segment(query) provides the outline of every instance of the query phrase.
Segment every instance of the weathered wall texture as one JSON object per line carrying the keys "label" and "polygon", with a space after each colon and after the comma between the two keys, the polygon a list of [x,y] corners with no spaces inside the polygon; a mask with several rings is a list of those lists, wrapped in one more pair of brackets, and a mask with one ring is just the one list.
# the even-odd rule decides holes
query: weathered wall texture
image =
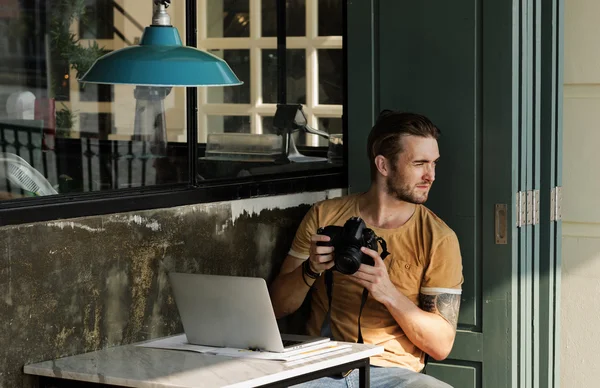
{"label": "weathered wall texture", "polygon": [[333,192],[309,193],[118,214],[0,228],[0,325],[0,387],[28,386],[34,383],[22,374],[22,367],[26,364],[182,332],[176,307],[171,295],[167,272],[172,271],[262,277],[271,281],[288,249],[296,228],[312,202],[342,193],[339,189]]}

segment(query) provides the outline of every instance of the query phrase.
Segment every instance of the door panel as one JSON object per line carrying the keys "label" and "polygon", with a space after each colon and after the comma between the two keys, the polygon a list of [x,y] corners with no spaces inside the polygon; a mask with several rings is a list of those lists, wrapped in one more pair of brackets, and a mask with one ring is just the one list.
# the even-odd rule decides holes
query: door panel
{"label": "door panel", "polygon": [[539,261],[539,282],[540,286],[539,311],[540,328],[539,355],[540,362],[539,373],[539,387],[558,388],[560,381],[558,360],[560,357],[558,340],[560,331],[558,319],[559,313],[561,264],[560,257],[560,244],[561,238],[560,221],[551,220],[551,197],[553,188],[561,185],[560,173],[562,169],[561,163],[562,135],[562,57],[563,1],[552,0],[542,3],[541,20],[541,35],[552,39],[544,39],[540,47],[540,61],[548,66],[541,66],[540,77],[540,87],[542,91],[540,99],[540,187],[540,213],[539,236],[540,240]]}
{"label": "door panel", "polygon": [[[441,158],[428,204],[457,234],[461,245],[464,280],[459,326],[454,347],[447,361],[428,363],[427,372],[457,387],[545,387],[544,381],[552,379],[556,362],[556,322],[546,331],[538,329],[553,315],[557,300],[552,288],[557,286],[557,257],[547,259],[543,246],[556,253],[556,227],[532,226],[517,227],[517,192],[538,189],[545,174],[543,156],[559,142],[544,143],[544,131],[554,131],[554,139],[560,136],[556,123],[559,113],[557,90],[560,50],[557,28],[562,0],[552,0],[553,5],[537,0],[486,1],[476,0],[444,1],[367,0],[347,3],[348,101],[349,192],[364,191],[369,185],[368,161],[354,156],[364,155],[367,135],[379,111],[389,109],[418,112],[428,116],[443,131],[439,142]],[[495,236],[495,207],[506,204],[507,243],[497,243]],[[545,79],[540,70],[548,70],[544,55],[552,56],[554,69]],[[553,113],[553,129],[546,129],[545,123]],[[545,265],[552,268],[546,273],[539,271]]]}
{"label": "door panel", "polygon": [[461,326],[475,327],[480,326],[479,317],[480,306],[478,276],[480,269],[480,230],[479,226],[481,207],[481,122],[480,107],[481,84],[480,80],[481,58],[478,48],[481,39],[478,2],[436,2],[435,12],[431,12],[431,3],[426,1],[402,1],[388,0],[379,2],[379,93],[380,109],[394,109],[421,113],[429,117],[443,132],[439,142],[441,157],[435,180],[427,205],[454,229],[458,236],[462,248],[464,272],[463,305],[460,316]]}
{"label": "door panel", "polygon": [[481,363],[465,363],[460,365],[456,364],[441,364],[436,364],[428,365],[427,373],[435,376],[439,379],[448,383],[453,387],[477,387],[482,385],[479,381],[481,377]]}

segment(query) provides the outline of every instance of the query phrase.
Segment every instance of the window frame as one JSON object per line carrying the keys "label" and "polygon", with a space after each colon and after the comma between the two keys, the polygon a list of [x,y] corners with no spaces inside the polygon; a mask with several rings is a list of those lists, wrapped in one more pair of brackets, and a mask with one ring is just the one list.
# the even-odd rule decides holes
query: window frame
{"label": "window frame", "polygon": [[[278,50],[278,36],[262,36],[262,17],[261,6],[262,0],[249,0],[250,26],[250,33],[248,37],[233,38],[229,37],[208,37],[208,24],[206,12],[206,4],[208,0],[198,0],[198,48],[210,52],[214,50],[248,50],[250,58],[250,76],[251,94],[249,103],[219,103],[209,102],[208,93],[208,88],[199,89],[199,101],[198,110],[200,134],[200,140],[206,143],[207,116],[239,116],[250,117],[250,133],[257,134],[263,134],[263,117],[271,117],[275,114],[277,102],[264,102],[262,63],[262,56],[263,50]],[[340,118],[343,113],[343,104],[324,104],[319,101],[319,75],[318,60],[319,50],[332,49],[343,50],[343,37],[320,36],[318,29],[318,0],[305,0],[305,36],[285,36],[286,49],[305,50],[306,88],[306,100],[302,107],[308,121],[308,125],[314,128],[319,128],[319,119],[328,118]],[[311,145],[316,147],[319,143],[318,135],[307,135]]]}
{"label": "window frame", "polygon": [[[166,185],[72,194],[62,194],[45,197],[28,198],[0,201],[0,227],[5,226],[47,221],[154,209],[206,203],[246,199],[255,197],[281,195],[348,187],[347,155],[348,141],[344,141],[344,162],[342,166],[254,176],[243,178],[234,178],[202,182],[197,180],[198,134],[198,93],[196,87],[188,87],[186,91],[186,128],[188,151],[188,183]],[[199,0],[185,0],[186,10],[186,30],[185,37],[186,45],[197,47],[197,7]],[[342,123],[344,139],[348,139],[347,120],[347,43],[342,46],[343,58],[343,88]],[[342,40],[346,43],[347,31],[347,0],[342,2],[343,25]]]}

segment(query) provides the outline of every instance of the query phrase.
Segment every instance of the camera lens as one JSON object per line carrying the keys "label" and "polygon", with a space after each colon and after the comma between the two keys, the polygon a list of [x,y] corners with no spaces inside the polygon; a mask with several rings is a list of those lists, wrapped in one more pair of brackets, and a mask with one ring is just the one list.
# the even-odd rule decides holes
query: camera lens
{"label": "camera lens", "polygon": [[358,247],[350,246],[340,252],[336,252],[335,257],[335,269],[341,273],[346,274],[352,274],[356,272],[361,265],[361,261],[362,253]]}

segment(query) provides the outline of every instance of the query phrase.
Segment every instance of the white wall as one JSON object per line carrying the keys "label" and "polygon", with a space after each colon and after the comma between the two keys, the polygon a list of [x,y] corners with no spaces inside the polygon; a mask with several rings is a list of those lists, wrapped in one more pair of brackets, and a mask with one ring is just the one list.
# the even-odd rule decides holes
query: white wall
{"label": "white wall", "polygon": [[600,285],[600,22],[600,0],[565,0],[565,69],[564,92],[563,225],[561,320],[561,388],[600,386]]}

